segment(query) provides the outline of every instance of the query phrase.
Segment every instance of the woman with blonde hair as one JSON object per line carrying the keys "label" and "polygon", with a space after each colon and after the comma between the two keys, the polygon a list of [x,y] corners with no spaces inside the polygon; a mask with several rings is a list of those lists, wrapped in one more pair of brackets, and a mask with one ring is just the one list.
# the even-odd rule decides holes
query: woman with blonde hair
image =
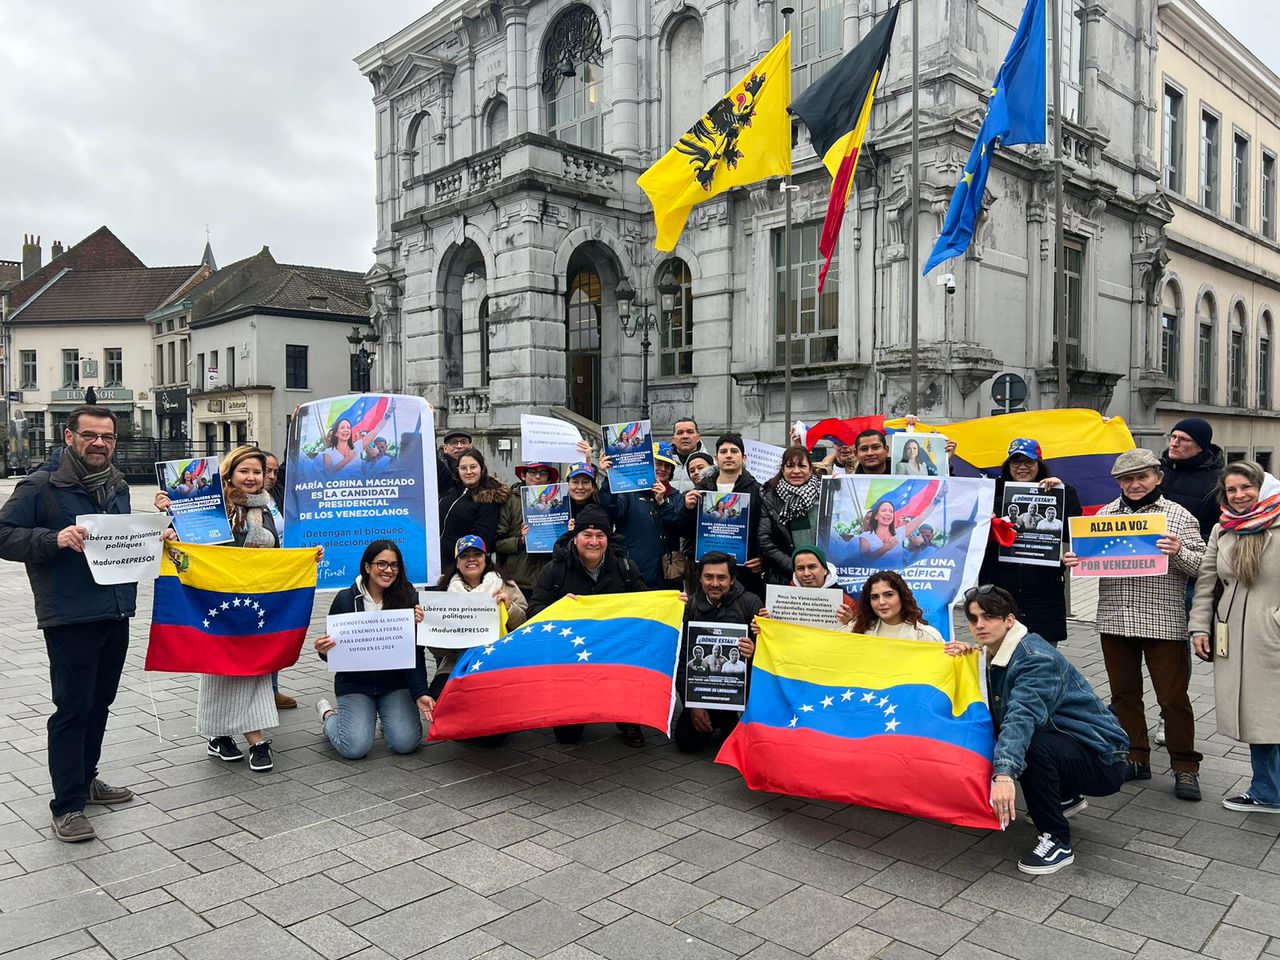
{"label": "woman with blonde hair", "polygon": [[1218,732],[1249,745],[1253,779],[1246,792],[1223,799],[1225,809],[1244,812],[1280,813],[1280,690],[1280,555],[1280,482],[1254,461],[1237,461],[1224,467],[1216,488],[1222,508],[1221,519],[1210,535],[1197,582],[1188,626],[1197,656],[1214,663],[1215,711]]}

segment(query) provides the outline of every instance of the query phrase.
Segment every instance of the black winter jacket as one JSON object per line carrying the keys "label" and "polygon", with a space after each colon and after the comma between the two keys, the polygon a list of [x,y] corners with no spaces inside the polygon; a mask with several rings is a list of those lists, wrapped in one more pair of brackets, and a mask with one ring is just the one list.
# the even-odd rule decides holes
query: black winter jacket
{"label": "black winter jacket", "polygon": [[682,635],[682,651],[678,661],[676,688],[683,695],[686,668],[691,652],[687,649],[688,623],[695,622],[726,624],[750,624],[764,604],[758,596],[746,590],[741,582],[735,581],[728,592],[719,603],[714,603],[699,589],[691,596],[686,605]]}
{"label": "black winter jacket", "polygon": [[443,498],[440,503],[442,564],[449,565],[454,559],[454,549],[457,539],[465,535],[474,534],[482,538],[489,552],[495,551],[503,505],[510,496],[510,491],[506,486],[499,485],[482,489],[474,493],[465,489],[450,498]]}
{"label": "black winter jacket", "polygon": [[[796,546],[791,525],[781,519],[782,500],[769,485],[760,485],[761,497],[751,506],[755,516],[754,524],[760,552],[765,564],[764,577],[766,583],[786,585],[792,581],[794,567],[792,556]],[[818,506],[816,502],[808,515],[810,543],[816,540],[817,530]]]}
{"label": "black winter jacket", "polygon": [[533,617],[561,598],[569,594],[585,596],[643,591],[647,589],[639,570],[633,562],[610,546],[606,552],[598,579],[593,579],[584,567],[575,546],[570,542],[566,550],[557,550],[552,559],[542,570],[534,587],[528,608],[528,617]]}
{"label": "black winter jacket", "polygon": [[122,482],[113,492],[104,512],[85,488],[55,485],[52,471],[40,469],[23,479],[0,511],[0,559],[25,563],[34,598],[39,629],[105,620],[132,618],[136,611],[136,584],[101,586],[95,583],[83,553],[56,546],[59,530],[74,524],[77,514],[130,514],[129,486]]}
{"label": "black winter jacket", "polygon": [[[428,691],[427,675],[424,656],[425,646],[416,646],[416,667],[406,670],[361,671],[338,672],[334,674],[334,695],[360,694],[376,697],[407,688],[414,699],[427,695]],[[365,608],[365,598],[354,584],[342,590],[334,597],[329,610],[329,615],[363,612]],[[328,659],[323,654],[320,659]]]}
{"label": "black winter jacket", "polygon": [[1216,487],[1221,471],[1225,465],[1223,451],[1215,444],[1191,459],[1178,461],[1170,459],[1167,449],[1161,457],[1163,472],[1162,490],[1165,497],[1182,506],[1196,518],[1200,526],[1202,538],[1207,542],[1211,533],[1221,516],[1221,509],[1216,496]]}

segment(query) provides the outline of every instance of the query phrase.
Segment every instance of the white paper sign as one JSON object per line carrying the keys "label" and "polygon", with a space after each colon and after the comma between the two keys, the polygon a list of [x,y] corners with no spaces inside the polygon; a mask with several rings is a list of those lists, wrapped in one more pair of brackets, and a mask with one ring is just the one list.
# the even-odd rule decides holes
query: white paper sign
{"label": "white paper sign", "polygon": [[745,448],[744,452],[748,471],[762,484],[777,475],[781,470],[783,456],[785,452],[784,448],[757,440],[745,439]]}
{"label": "white paper sign", "polygon": [[571,463],[581,460],[582,456],[577,447],[582,438],[576,427],[565,421],[556,418],[527,414],[521,414],[521,462]]}
{"label": "white paper sign", "polygon": [[155,579],[159,573],[163,533],[169,526],[171,519],[167,514],[97,514],[76,516],[76,525],[85,528],[89,534],[85,539],[84,553],[95,583],[102,585],[134,583]]}
{"label": "white paper sign", "polygon": [[500,616],[497,601],[492,595],[484,591],[464,592],[435,592],[419,591],[419,603],[425,611],[424,621],[419,625],[417,643],[434,648],[462,649],[494,643],[499,639]]}
{"label": "white paper sign", "polygon": [[326,633],[338,644],[326,654],[329,672],[357,672],[414,668],[416,660],[414,611],[410,610],[391,610],[329,615],[326,620]]}
{"label": "white paper sign", "polygon": [[834,630],[845,630],[844,626],[839,621],[837,615],[844,598],[843,591],[839,589],[794,587],[768,584],[766,588],[766,605],[770,619],[801,625],[811,626]]}

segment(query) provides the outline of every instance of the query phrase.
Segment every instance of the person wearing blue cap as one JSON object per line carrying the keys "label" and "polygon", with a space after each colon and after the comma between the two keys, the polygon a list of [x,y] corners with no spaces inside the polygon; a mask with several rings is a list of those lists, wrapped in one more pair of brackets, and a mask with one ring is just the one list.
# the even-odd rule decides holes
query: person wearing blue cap
{"label": "person wearing blue cap", "polygon": [[[1055,647],[1066,639],[1065,569],[1063,565],[1048,566],[1003,562],[999,560],[999,545],[993,535],[988,543],[978,582],[1002,587],[1013,597],[1018,606],[1018,620]],[[1076,489],[1051,475],[1038,441],[1031,438],[1017,438],[1011,442],[999,476],[996,480],[995,501],[997,508],[1003,501],[1004,484],[1008,482],[1037,483],[1045,490],[1063,489],[1065,517],[1054,517],[1061,527],[1068,517],[1082,515],[1083,511]]]}

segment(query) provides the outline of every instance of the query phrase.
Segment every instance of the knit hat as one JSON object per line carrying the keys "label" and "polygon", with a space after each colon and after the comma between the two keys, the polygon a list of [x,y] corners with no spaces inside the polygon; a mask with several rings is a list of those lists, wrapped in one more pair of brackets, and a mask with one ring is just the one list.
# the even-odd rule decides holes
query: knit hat
{"label": "knit hat", "polygon": [[583,508],[574,520],[574,535],[589,529],[600,530],[607,534],[612,534],[612,525],[606,512],[598,506],[591,505]]}
{"label": "knit hat", "polygon": [[1121,454],[1117,457],[1111,470],[1111,476],[1118,477],[1152,468],[1158,472],[1162,470],[1159,458],[1151,451],[1145,448],[1135,448]]}
{"label": "knit hat", "polygon": [[700,450],[695,450],[688,455],[685,460],[685,466],[687,471],[689,464],[695,460],[703,460],[709,465],[714,465],[714,458],[707,452]]}
{"label": "knit hat", "polygon": [[465,551],[474,549],[487,554],[487,548],[482,538],[473,534],[461,536],[455,543],[454,552],[455,560],[459,558]]}
{"label": "knit hat", "polygon": [[1184,432],[1203,450],[1208,450],[1212,444],[1213,432],[1212,427],[1206,420],[1199,418],[1185,418],[1174,425],[1171,432]]}
{"label": "knit hat", "polygon": [[793,567],[796,558],[802,554],[812,554],[818,559],[825,569],[828,565],[828,561],[824,552],[816,545],[798,546],[793,552],[792,557]]}
{"label": "knit hat", "polygon": [[1008,457],[1020,456],[1032,460],[1038,460],[1042,459],[1041,447],[1036,440],[1028,438],[1018,438],[1011,441],[1008,451]]}

